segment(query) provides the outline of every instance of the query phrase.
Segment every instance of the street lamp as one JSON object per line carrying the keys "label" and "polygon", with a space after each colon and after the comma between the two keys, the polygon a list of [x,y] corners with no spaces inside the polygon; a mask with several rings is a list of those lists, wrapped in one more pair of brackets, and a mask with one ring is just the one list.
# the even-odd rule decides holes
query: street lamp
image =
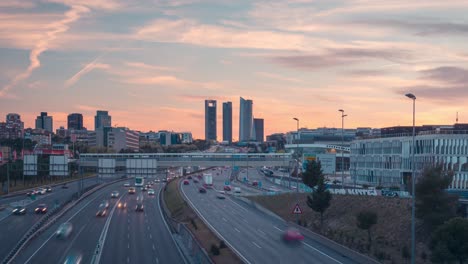
{"label": "street lamp", "polygon": [[344,190],[344,117],[348,116],[344,114],[344,110],[342,109],[337,110],[340,112],[341,112],[342,124],[342,137],[341,142],[342,146],[341,155],[341,165],[342,183],[342,187]]}
{"label": "street lamp", "polygon": [[411,152],[412,156],[411,160],[412,174],[411,180],[412,184],[412,204],[411,225],[411,264],[415,264],[415,194],[415,183],[416,179],[415,178],[415,105],[416,97],[415,95],[411,93],[407,93],[405,96],[413,100],[413,118],[412,141],[412,150]]}
{"label": "street lamp", "polygon": [[[299,119],[297,118],[293,118],[297,123],[297,129],[296,150],[297,155],[296,164],[296,169],[297,167],[296,174],[296,188],[297,204],[299,204]],[[300,215],[296,214],[296,223],[299,223],[299,216]]]}

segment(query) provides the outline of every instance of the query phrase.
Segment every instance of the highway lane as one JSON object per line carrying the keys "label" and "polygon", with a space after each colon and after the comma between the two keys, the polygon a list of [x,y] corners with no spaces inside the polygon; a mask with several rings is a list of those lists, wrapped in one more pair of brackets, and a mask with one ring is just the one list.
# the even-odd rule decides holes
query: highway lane
{"label": "highway lane", "polygon": [[[32,201],[26,196],[22,197],[22,199],[29,200],[27,206],[26,204],[27,211],[26,215],[11,215],[11,208],[7,208],[0,220],[0,232],[5,239],[0,240],[0,256],[5,256],[13,249],[16,244],[32,226],[45,215],[39,214],[35,214],[34,210],[38,204],[45,203],[49,209],[53,207],[56,201],[63,202],[69,199],[77,191],[77,187],[70,184],[70,188],[66,189],[57,188],[53,188],[52,192],[42,195],[38,195],[38,199],[36,201]],[[85,183],[85,187],[94,184],[96,180],[87,180]]]}
{"label": "highway lane", "polygon": [[184,262],[178,251],[169,231],[164,223],[158,202],[158,193],[164,184],[155,184],[152,186],[156,193],[153,197],[146,192],[142,193],[144,200],[144,212],[136,212],[135,209],[137,202],[138,193],[134,195],[127,195],[122,201],[127,201],[127,209],[115,211],[108,232],[101,259],[101,263],[182,263]]}
{"label": "highway lane", "polygon": [[210,190],[205,194],[200,194],[196,185],[182,185],[181,187],[196,208],[204,217],[224,238],[229,243],[244,257],[247,262],[256,263],[355,263],[332,249],[325,247],[307,236],[300,246],[294,246],[286,244],[282,241],[281,236],[288,226],[285,222],[280,219],[267,215],[241,202],[239,202],[228,196],[225,200],[220,200],[216,198],[216,191]]}
{"label": "highway lane", "polygon": [[[125,192],[122,181],[100,189],[83,200],[64,215],[54,224],[32,241],[19,255],[15,262],[16,263],[62,263],[69,254],[73,252],[80,252],[83,256],[83,263],[90,263],[100,235],[108,216],[102,217],[95,217],[100,203],[104,200],[108,200],[110,204],[108,213],[112,208],[118,199],[110,199],[110,193],[114,190],[118,190],[121,194]],[[73,233],[68,239],[64,240],[57,239],[54,234],[60,225],[65,222],[69,222],[73,224]]]}

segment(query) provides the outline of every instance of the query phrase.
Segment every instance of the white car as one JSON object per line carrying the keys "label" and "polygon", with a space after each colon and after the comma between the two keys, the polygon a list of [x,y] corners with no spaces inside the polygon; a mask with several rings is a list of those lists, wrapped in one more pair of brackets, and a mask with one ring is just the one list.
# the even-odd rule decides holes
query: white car
{"label": "white car", "polygon": [[148,195],[155,195],[155,193],[154,189],[148,189]]}
{"label": "white car", "polygon": [[67,222],[61,224],[57,231],[56,232],[56,237],[61,239],[65,239],[69,237],[73,229],[73,225],[71,223]]}
{"label": "white car", "polygon": [[124,187],[130,187],[130,183],[126,182],[125,184],[124,182]]}
{"label": "white car", "polygon": [[38,188],[38,193],[42,195],[46,194],[47,190],[44,188],[40,188],[39,190]]}
{"label": "white car", "polygon": [[234,190],[235,193],[241,193],[241,188],[239,187],[235,187]]}

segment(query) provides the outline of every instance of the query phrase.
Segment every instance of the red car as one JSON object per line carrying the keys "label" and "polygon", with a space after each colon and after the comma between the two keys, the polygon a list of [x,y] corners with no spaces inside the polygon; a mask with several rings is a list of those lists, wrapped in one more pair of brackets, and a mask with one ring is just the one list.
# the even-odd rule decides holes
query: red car
{"label": "red car", "polygon": [[224,189],[226,191],[231,191],[231,187],[229,186],[224,186],[223,190]]}
{"label": "red car", "polygon": [[299,242],[305,239],[304,238],[304,237],[298,230],[294,229],[287,229],[283,235],[283,240],[287,242]]}
{"label": "red car", "polygon": [[189,185],[189,181],[188,180],[184,180],[183,183],[185,185]]}
{"label": "red car", "polygon": [[258,181],[253,181],[252,184],[252,186],[258,186]]}
{"label": "red car", "polygon": [[206,193],[207,192],[205,188],[199,188],[199,193]]}

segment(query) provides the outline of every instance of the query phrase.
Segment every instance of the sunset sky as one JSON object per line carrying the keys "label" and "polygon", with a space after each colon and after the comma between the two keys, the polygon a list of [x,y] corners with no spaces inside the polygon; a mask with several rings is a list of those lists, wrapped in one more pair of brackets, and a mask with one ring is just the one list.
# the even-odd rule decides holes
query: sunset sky
{"label": "sunset sky", "polygon": [[84,114],[86,128],[93,129],[95,110],[109,110],[114,125],[143,131],[158,130],[191,131],[195,138],[204,138],[204,99],[218,99],[218,139],[222,138],[222,101],[233,101],[233,137],[238,138],[239,96],[253,100],[254,117],[265,118],[265,134],[295,130],[296,124],[292,117],[299,117],[301,127],[341,127],[340,109],[346,110],[345,128],[411,125],[412,103],[404,94],[410,91],[417,96],[417,124],[453,124],[458,111],[460,123],[468,123],[468,15],[468,0],[413,0],[295,0],[263,1],[223,0],[36,0],[0,0],[0,121],[7,113],[15,112],[21,115],[26,127],[33,127],[35,116],[44,110],[54,117],[54,129],[66,125],[66,115],[75,111]]}

